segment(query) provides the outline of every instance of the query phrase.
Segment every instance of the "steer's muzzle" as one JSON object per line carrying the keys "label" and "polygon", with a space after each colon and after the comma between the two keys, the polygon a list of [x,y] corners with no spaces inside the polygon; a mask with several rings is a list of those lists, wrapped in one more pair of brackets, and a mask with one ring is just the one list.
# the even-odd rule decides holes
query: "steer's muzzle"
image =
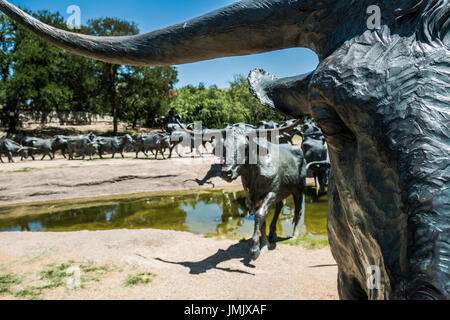
{"label": "steer's muzzle", "polygon": [[239,175],[239,168],[235,166],[224,166],[221,171],[221,176],[223,180],[229,183],[230,183],[237,179]]}
{"label": "steer's muzzle", "polygon": [[221,175],[222,179],[227,182],[229,183],[233,182],[232,175],[232,171],[228,171],[222,170]]}
{"label": "steer's muzzle", "polygon": [[24,149],[26,148],[23,149],[19,151],[19,155],[25,159],[28,159],[29,155],[29,153],[28,149]]}

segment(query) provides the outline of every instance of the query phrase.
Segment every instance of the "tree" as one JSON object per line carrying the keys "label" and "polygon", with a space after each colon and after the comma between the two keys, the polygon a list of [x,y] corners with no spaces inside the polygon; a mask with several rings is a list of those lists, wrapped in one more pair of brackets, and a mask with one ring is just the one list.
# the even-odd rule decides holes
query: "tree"
{"label": "tree", "polygon": [[[69,54],[41,40],[26,30],[20,27],[17,32],[18,45],[16,52],[14,68],[14,88],[20,100],[21,105],[27,105],[34,110],[46,113],[55,110],[66,110],[71,108],[71,103],[73,99],[73,90],[68,86],[67,81],[72,75],[67,67],[71,58]],[[64,29],[66,26],[63,18],[57,13],[51,13],[47,11],[39,11],[34,17],[56,27]]]}
{"label": "tree", "polygon": [[227,93],[230,100],[231,109],[230,113],[241,112],[245,122],[256,125],[261,121],[269,121],[267,120],[281,121],[285,119],[279,113],[264,106],[250,93],[249,85],[247,79],[241,75],[236,75],[234,79],[230,84],[230,89]]}
{"label": "tree", "polygon": [[[119,106],[118,97],[119,76],[123,69],[120,65],[111,64],[98,61],[95,63],[100,76],[99,89],[104,100],[109,103],[109,108],[113,117],[113,131],[116,135],[118,131],[118,117],[119,113],[118,106]],[[106,17],[108,18],[95,19],[88,21],[88,27],[93,35],[100,36],[121,36],[134,35],[139,33],[139,30],[134,22],[129,22],[115,18]]]}
{"label": "tree", "polygon": [[224,127],[226,123],[233,123],[246,122],[252,124],[257,124],[263,120],[270,120],[281,121],[283,118],[276,112],[268,109],[260,104],[258,100],[250,93],[247,80],[242,76],[238,75],[230,84],[230,89],[219,89],[216,85],[206,88],[201,82],[198,87],[189,85],[179,90],[177,99],[174,103],[177,112],[183,114],[186,122],[202,121],[203,126],[211,128],[220,128]]}
{"label": "tree", "polygon": [[143,119],[145,124],[150,125],[152,120],[158,115],[166,113],[173,98],[170,94],[177,80],[178,72],[174,67],[127,67],[125,71],[120,75],[120,81],[118,93],[120,102],[122,107],[120,115],[122,119],[131,121],[134,129],[139,119]]}
{"label": "tree", "polygon": [[16,48],[16,34],[17,24],[9,19],[4,15],[0,15],[0,89],[0,105],[2,105],[4,110],[9,117],[9,132],[15,132],[16,128],[17,116],[16,117],[17,102],[13,100],[14,96],[9,89],[10,87],[10,82],[13,75],[12,70],[12,66],[14,59],[14,55]]}
{"label": "tree", "polygon": [[[1,38],[9,41],[8,46],[2,47],[2,61],[6,61],[5,54],[9,54],[9,76],[7,84],[3,84],[7,109],[17,113],[18,106],[26,106],[35,111],[46,113],[52,111],[72,110],[77,111],[92,108],[96,92],[95,83],[95,72],[93,60],[87,59],[70,54],[51,45],[37,37],[22,27],[9,22],[13,26],[11,36]],[[46,23],[61,29],[67,29],[63,17],[56,13],[51,13],[47,11],[40,11],[32,15]],[[6,63],[1,62],[4,75],[2,79],[6,79],[7,72]],[[15,123],[10,126],[10,131],[14,131]],[[10,29],[2,27],[2,33]],[[8,23],[7,19],[4,23]]]}

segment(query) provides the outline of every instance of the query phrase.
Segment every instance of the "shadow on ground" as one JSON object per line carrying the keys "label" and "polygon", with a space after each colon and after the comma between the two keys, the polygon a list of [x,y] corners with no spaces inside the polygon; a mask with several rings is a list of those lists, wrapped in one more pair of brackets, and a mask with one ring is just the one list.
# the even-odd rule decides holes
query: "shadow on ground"
{"label": "shadow on ground", "polygon": [[249,248],[249,241],[243,241],[236,244],[232,245],[226,250],[220,249],[213,255],[203,260],[196,262],[185,261],[181,262],[177,262],[164,260],[160,258],[155,258],[155,260],[160,261],[166,263],[180,265],[186,267],[190,269],[190,274],[194,274],[198,275],[204,273],[205,273],[209,270],[214,269],[234,273],[241,273],[245,274],[254,275],[255,274],[243,270],[219,267],[218,265],[224,262],[235,259],[241,259],[241,263],[245,266],[250,268],[254,268],[255,266],[250,264],[250,260],[248,256]]}
{"label": "shadow on ground", "polygon": [[210,169],[207,173],[204,178],[200,180],[198,179],[190,179],[183,182],[186,182],[191,181],[195,182],[200,186],[204,186],[202,185],[208,184],[212,185],[214,188],[215,184],[210,181],[212,178],[219,177],[221,177],[222,164],[213,164]]}
{"label": "shadow on ground", "polygon": [[[232,245],[226,250],[219,249],[215,254],[203,260],[196,262],[187,261],[179,262],[169,261],[159,258],[155,258],[155,260],[166,263],[184,266],[190,269],[190,274],[194,274],[198,275],[206,272],[209,270],[214,269],[234,273],[240,273],[252,275],[256,274],[243,270],[235,269],[218,267],[218,265],[224,262],[235,259],[241,259],[240,262],[245,266],[249,268],[255,268],[255,266],[251,264],[251,260],[249,256],[250,240],[245,240],[233,245]],[[276,242],[269,245],[269,250],[274,250],[276,247],[276,243],[291,239],[289,238],[279,238]]]}

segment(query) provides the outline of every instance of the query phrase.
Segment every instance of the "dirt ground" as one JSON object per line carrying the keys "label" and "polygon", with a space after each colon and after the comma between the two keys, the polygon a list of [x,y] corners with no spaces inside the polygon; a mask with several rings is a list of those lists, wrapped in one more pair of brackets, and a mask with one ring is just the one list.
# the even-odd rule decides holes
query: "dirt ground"
{"label": "dirt ground", "polygon": [[[316,251],[280,243],[276,249],[266,252],[255,262],[247,262],[248,243],[227,239],[219,239],[182,232],[154,230],[115,230],[108,231],[61,233],[0,233],[0,299],[202,299],[254,299],[259,300],[274,299],[291,300],[314,299],[337,299],[337,267],[328,247]],[[127,154],[125,159],[111,159],[88,161],[69,161],[59,158],[53,161],[28,161],[0,164],[0,206],[47,201],[126,195],[179,190],[239,187],[240,180],[231,185],[219,178],[220,169],[215,158],[209,155],[202,158],[176,157],[170,160],[134,159],[134,154]],[[82,288],[74,287],[76,270],[81,270]]]}
{"label": "dirt ground", "polygon": [[[337,299],[336,266],[329,249],[309,250],[299,247],[279,244],[276,249],[263,253],[256,262],[244,261],[248,251],[248,243],[234,240],[209,238],[183,232],[153,230],[113,231],[61,233],[0,233],[0,275],[17,275],[17,284],[11,287],[8,293],[0,294],[0,299],[146,299],[150,300],[165,299],[176,300],[180,299],[219,300],[276,300]],[[71,285],[73,276],[63,277],[59,283],[49,276],[48,270],[64,263],[64,268],[71,266],[83,266],[81,276],[83,288],[79,289]],[[132,277],[151,273],[151,282],[133,284]]]}
{"label": "dirt ground", "polygon": [[118,195],[123,195],[192,189],[206,189],[241,185],[240,179],[231,184],[227,183],[220,178],[220,168],[217,158],[206,155],[202,158],[178,157],[166,160],[147,160],[141,153],[141,159],[135,159],[135,154],[127,154],[125,159],[112,159],[108,157],[103,160],[84,161],[80,160],[70,161],[66,160],[60,156],[54,161],[47,160],[41,161],[26,161],[0,164],[0,205],[84,198],[89,198]]}

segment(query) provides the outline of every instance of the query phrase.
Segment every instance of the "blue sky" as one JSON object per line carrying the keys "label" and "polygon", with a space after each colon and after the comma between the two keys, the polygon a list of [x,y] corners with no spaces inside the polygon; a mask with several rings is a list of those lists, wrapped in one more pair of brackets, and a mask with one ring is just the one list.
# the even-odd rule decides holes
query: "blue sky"
{"label": "blue sky", "polygon": [[[190,19],[200,15],[236,2],[231,0],[97,0],[9,0],[15,4],[34,10],[40,10],[59,11],[67,20],[71,14],[65,12],[70,5],[76,5],[80,7],[82,24],[91,18],[108,17],[115,17],[135,22],[142,33],[148,32]],[[313,52],[307,49],[291,49],[250,56],[225,58],[177,66],[179,73],[179,82],[176,87],[181,87],[189,84],[198,85],[201,81],[207,86],[215,84],[222,88],[229,87],[228,83],[233,80],[234,75],[239,74],[246,76],[253,68],[262,68],[280,78],[302,74],[314,70],[318,63],[318,58]]]}

